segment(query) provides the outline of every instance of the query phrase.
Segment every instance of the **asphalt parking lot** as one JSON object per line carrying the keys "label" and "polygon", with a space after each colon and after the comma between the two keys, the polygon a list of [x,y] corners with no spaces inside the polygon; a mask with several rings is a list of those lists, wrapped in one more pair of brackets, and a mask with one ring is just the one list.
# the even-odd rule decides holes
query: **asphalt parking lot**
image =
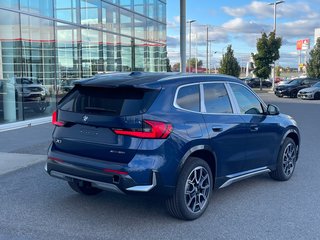
{"label": "asphalt parking lot", "polygon": [[[268,92],[259,94],[266,102],[278,105],[281,111],[294,117],[300,126],[302,141],[300,156],[295,172],[290,181],[284,182],[278,182],[271,180],[267,174],[245,180],[215,192],[207,210],[201,218],[191,222],[180,221],[169,216],[161,199],[147,197],[125,196],[109,193],[105,193],[92,197],[81,196],[73,192],[66,183],[49,177],[43,170],[43,162],[5,174],[0,176],[0,239],[134,239],[312,239],[320,239],[320,200],[319,184],[320,180],[320,101],[305,101],[297,99],[278,98]],[[34,128],[24,129],[8,132],[0,133],[0,152],[5,152],[35,155],[45,155],[50,138],[52,127],[48,125],[42,125]],[[25,138],[17,139],[22,134]]]}

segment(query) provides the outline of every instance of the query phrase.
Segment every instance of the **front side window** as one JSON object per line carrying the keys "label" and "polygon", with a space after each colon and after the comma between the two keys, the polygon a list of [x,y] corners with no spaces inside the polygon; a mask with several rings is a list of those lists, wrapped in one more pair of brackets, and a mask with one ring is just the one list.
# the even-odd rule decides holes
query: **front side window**
{"label": "front side window", "polygon": [[200,112],[200,98],[199,85],[197,84],[198,85],[193,85],[187,86],[180,88],[178,93],[177,95],[176,104],[181,108],[192,111]]}
{"label": "front side window", "polygon": [[225,87],[223,83],[211,83],[209,84],[205,84],[203,85],[204,89],[204,101],[207,113],[232,113],[232,109],[228,94]]}
{"label": "front side window", "polygon": [[241,115],[242,114],[263,114],[264,112],[261,103],[254,94],[245,87],[241,85],[237,84],[230,84],[234,94],[239,106]]}
{"label": "front side window", "polygon": [[291,81],[288,85],[300,85],[302,81],[303,80],[295,80]]}
{"label": "front side window", "polygon": [[306,85],[310,84],[311,81],[309,80],[304,80],[302,83],[302,85]]}

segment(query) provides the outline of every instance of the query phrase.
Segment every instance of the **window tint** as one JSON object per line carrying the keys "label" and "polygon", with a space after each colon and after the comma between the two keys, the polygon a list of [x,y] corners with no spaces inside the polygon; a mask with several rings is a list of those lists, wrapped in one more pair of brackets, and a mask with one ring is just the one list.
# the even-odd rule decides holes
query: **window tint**
{"label": "window tint", "polygon": [[301,83],[304,85],[308,85],[310,82],[310,80],[306,80],[308,79],[305,80]]}
{"label": "window tint", "polygon": [[158,91],[150,90],[127,88],[113,88],[111,89],[107,88],[83,87],[77,87],[69,93],[65,98],[63,98],[61,103],[59,103],[59,107],[61,110],[88,114],[112,116],[120,116],[137,115],[146,112],[156,98]]}
{"label": "window tint", "polygon": [[307,84],[311,85],[310,84],[312,85],[318,82],[318,80],[314,79],[309,79]]}
{"label": "window tint", "polygon": [[227,92],[223,83],[216,83],[212,84],[204,84],[204,98],[206,110],[207,113],[232,113],[232,109],[230,101]]}
{"label": "window tint", "polygon": [[292,81],[287,85],[300,85],[302,81],[303,80],[296,80],[298,79]]}
{"label": "window tint", "polygon": [[193,85],[180,88],[180,89],[177,96],[176,103],[178,106],[184,109],[194,111],[200,112],[200,100],[199,85],[197,84],[198,85]]}
{"label": "window tint", "polygon": [[314,87],[320,87],[320,82],[316,82],[313,86]]}
{"label": "window tint", "polygon": [[317,80],[313,80],[309,82],[311,83],[309,84],[314,84],[318,82]]}
{"label": "window tint", "polygon": [[234,94],[239,106],[241,115],[242,114],[262,114],[263,110],[262,106],[260,102],[254,94],[246,88],[240,85],[236,84],[230,84],[231,87],[234,93]]}

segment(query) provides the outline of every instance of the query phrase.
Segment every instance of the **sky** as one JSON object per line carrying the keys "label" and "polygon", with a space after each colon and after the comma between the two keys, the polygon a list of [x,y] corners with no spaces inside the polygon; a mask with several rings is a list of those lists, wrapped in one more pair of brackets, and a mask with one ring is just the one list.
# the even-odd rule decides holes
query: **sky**
{"label": "sky", "polygon": [[[214,0],[187,0],[187,20],[196,20],[192,25],[192,57],[196,56],[206,64],[206,25],[209,25],[209,40],[211,40],[211,68],[218,67],[222,55],[225,51],[227,46],[231,44],[237,59],[241,66],[245,66],[250,57],[251,53],[256,52],[256,43],[262,32],[270,33],[274,27],[274,14],[273,7],[267,4],[273,1],[227,0],[220,1]],[[315,28],[320,28],[320,0],[287,0],[277,6],[277,36],[282,37],[282,46],[280,50],[280,57],[279,64],[284,67],[297,67],[299,60],[299,54],[296,48],[296,44],[297,40],[309,38],[311,47],[314,45],[314,34]],[[167,30],[168,56],[172,64],[180,61],[179,35],[180,35],[180,0],[167,0]],[[187,24],[187,58],[189,58],[189,24]],[[302,52],[302,61],[305,61],[305,54]]]}

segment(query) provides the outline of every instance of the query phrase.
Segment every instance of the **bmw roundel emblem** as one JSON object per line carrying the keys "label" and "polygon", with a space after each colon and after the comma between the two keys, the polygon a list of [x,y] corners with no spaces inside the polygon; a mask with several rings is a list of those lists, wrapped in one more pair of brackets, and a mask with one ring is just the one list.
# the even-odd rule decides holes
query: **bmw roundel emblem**
{"label": "bmw roundel emblem", "polygon": [[85,114],[82,118],[84,122],[87,122],[89,117],[86,115]]}

